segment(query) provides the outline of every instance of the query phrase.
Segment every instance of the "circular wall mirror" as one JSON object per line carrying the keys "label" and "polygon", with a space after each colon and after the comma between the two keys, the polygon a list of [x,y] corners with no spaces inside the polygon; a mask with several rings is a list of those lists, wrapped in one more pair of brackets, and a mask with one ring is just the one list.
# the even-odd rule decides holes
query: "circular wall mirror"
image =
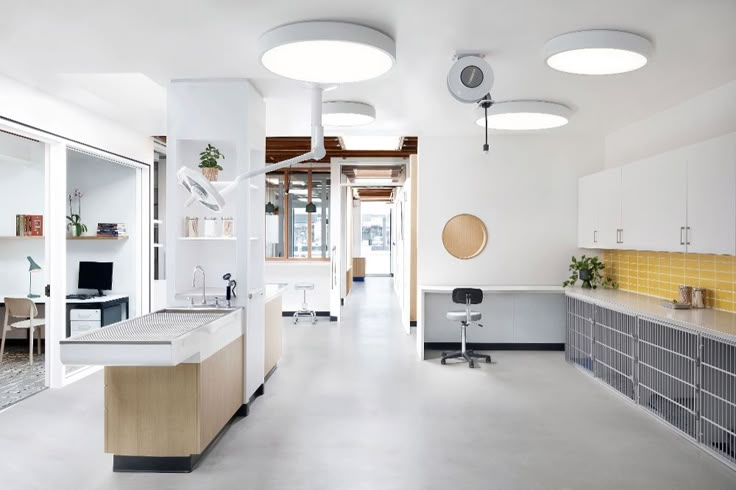
{"label": "circular wall mirror", "polygon": [[460,214],[452,218],[446,223],[442,233],[442,238],[443,244],[448,253],[459,259],[468,259],[473,258],[480,254],[485,248],[487,241],[487,231],[483,221],[474,215],[466,214]]}

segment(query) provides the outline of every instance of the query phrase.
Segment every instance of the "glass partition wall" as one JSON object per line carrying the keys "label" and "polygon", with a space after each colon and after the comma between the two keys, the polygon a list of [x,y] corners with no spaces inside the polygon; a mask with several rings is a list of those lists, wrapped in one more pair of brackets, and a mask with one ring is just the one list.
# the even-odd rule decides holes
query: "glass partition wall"
{"label": "glass partition wall", "polygon": [[[70,337],[84,334],[140,314],[141,249],[137,245],[140,239],[140,207],[137,203],[140,170],[132,166],[70,148],[67,152],[67,186],[69,223],[67,233],[67,322],[65,336]],[[65,366],[67,376],[79,370],[84,366]]]}
{"label": "glass partition wall", "polygon": [[[7,132],[0,132],[0,174],[4,186],[0,198],[0,302],[0,332],[2,336],[2,361],[0,365],[0,411],[9,406],[47,387],[46,336],[44,321],[46,314],[44,289],[47,283],[46,226],[46,168],[45,145],[38,141]],[[21,322],[27,322],[32,314],[34,328],[29,328]],[[6,309],[12,315],[5,324]]]}
{"label": "glass partition wall", "polygon": [[265,213],[266,217],[266,259],[313,260],[329,260],[329,215],[330,173],[310,170],[269,173],[266,179]]}

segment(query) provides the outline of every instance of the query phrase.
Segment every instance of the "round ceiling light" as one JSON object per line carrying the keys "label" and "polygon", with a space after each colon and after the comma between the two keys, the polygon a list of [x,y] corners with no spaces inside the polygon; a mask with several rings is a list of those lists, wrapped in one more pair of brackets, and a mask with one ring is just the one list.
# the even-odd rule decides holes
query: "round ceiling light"
{"label": "round ceiling light", "polygon": [[[543,101],[531,101],[519,100],[494,103],[488,110],[488,129],[505,130],[531,130],[548,129],[566,125],[572,112],[568,107],[555,103]],[[485,127],[485,116],[481,110],[481,117],[475,122],[481,126]]]}
{"label": "round ceiling light", "polygon": [[322,103],[322,122],[324,126],[356,126],[368,124],[374,121],[376,116],[375,108],[371,105],[359,102],[343,101],[330,101]]}
{"label": "round ceiling light", "polygon": [[259,41],[260,60],[264,67],[277,75],[296,80],[317,83],[342,83],[362,81],[378,77],[389,71],[395,63],[395,43],[392,38],[374,29],[356,24],[331,21],[310,21],[285,25],[271,30],[262,35]]}
{"label": "round ceiling light", "polygon": [[544,49],[544,55],[547,63],[551,68],[568,73],[588,75],[604,75],[624,73],[636,70],[644,66],[647,62],[653,51],[652,43],[644,37],[627,32],[611,30],[589,30],[569,33],[558,36],[547,42]]}

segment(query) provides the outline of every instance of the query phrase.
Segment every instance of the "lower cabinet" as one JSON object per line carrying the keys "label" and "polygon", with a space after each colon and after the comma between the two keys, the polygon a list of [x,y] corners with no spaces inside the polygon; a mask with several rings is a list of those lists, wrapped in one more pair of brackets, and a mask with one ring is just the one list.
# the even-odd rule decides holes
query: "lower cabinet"
{"label": "lower cabinet", "polygon": [[603,307],[575,298],[567,297],[566,360],[581,368],[697,442],[700,446],[731,464],[736,465],[736,341],[683,328],[669,323],[628,312]]}

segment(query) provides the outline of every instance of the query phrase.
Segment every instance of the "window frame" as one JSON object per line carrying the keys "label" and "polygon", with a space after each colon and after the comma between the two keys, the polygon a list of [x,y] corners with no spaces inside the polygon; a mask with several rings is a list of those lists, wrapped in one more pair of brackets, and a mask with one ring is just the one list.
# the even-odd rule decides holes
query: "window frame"
{"label": "window frame", "polygon": [[[329,170],[306,168],[300,168],[298,169],[287,169],[273,173],[283,175],[284,181],[284,198],[283,209],[284,217],[283,221],[284,253],[284,257],[270,257],[266,256],[266,261],[281,262],[287,261],[304,262],[328,262],[332,259],[329,257],[312,257],[312,239],[313,213],[307,213],[307,257],[291,257],[289,226],[291,222],[290,205],[290,188],[291,182],[290,178],[291,174],[307,174],[307,201],[312,203],[313,191],[312,186],[313,182],[312,179],[313,173],[330,175]],[[326,219],[326,213],[323,213],[322,219]],[[329,252],[329,245],[327,249]]]}

